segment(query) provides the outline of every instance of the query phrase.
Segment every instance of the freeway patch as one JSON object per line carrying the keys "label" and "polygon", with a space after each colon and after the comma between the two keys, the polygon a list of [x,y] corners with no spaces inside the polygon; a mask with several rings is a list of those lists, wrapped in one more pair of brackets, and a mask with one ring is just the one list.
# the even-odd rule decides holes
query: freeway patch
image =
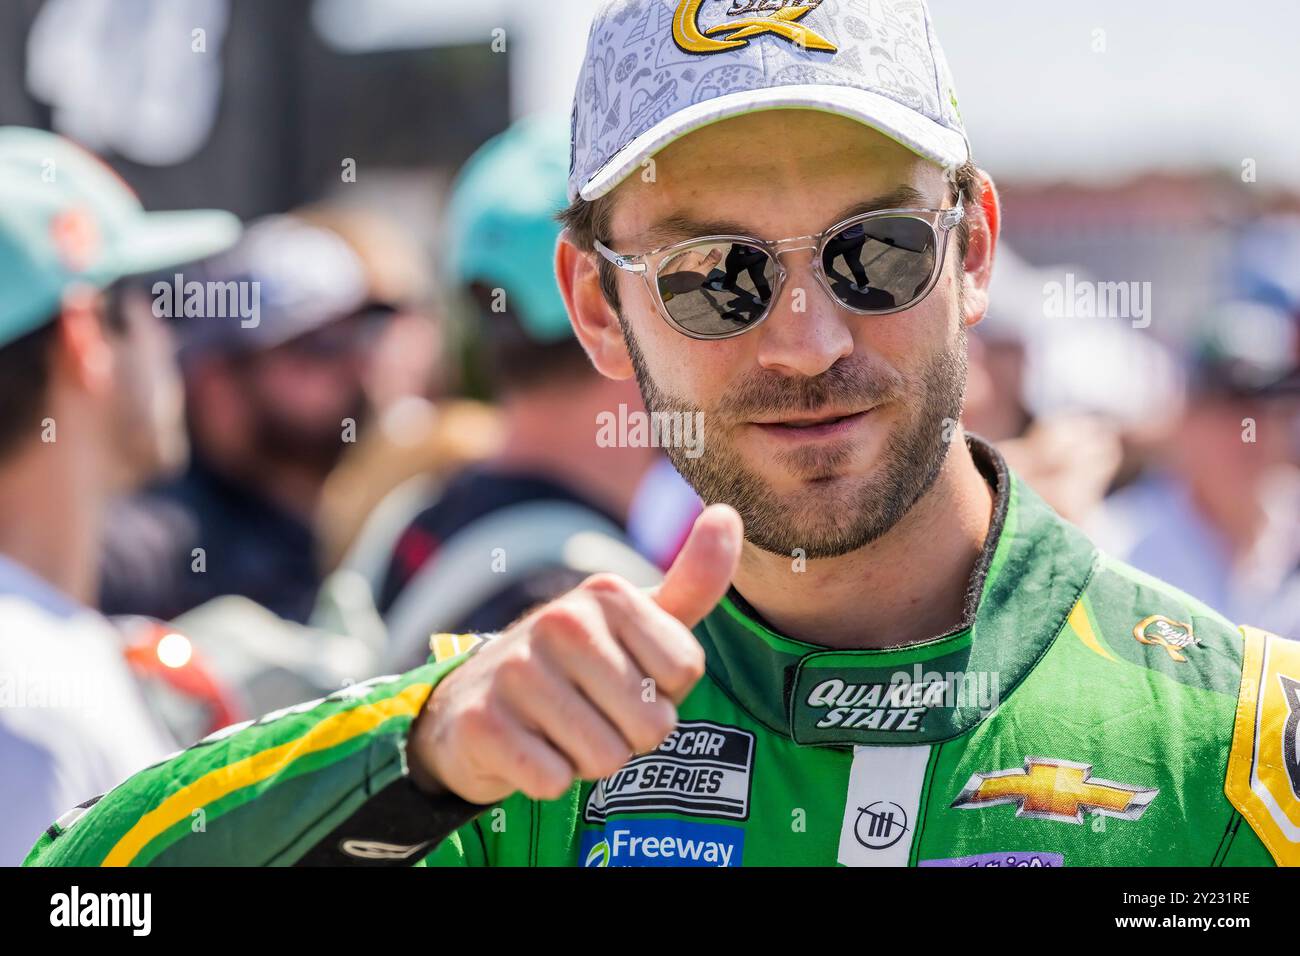
{"label": "freeway patch", "polygon": [[742,863],[744,831],[738,827],[671,820],[645,820],[618,821],[601,830],[590,830],[583,833],[580,844],[579,859],[583,867],[621,866],[656,867],[738,867]]}

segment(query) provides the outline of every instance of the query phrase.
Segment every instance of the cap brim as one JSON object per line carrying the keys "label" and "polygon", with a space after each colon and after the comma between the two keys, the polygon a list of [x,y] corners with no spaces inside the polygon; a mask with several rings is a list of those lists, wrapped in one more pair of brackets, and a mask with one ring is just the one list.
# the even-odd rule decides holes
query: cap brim
{"label": "cap brim", "polygon": [[230,213],[219,210],[196,210],[190,211],[155,212],[141,215],[136,225],[119,241],[106,267],[113,273],[108,279],[151,273],[201,260],[226,250],[238,240],[242,228],[238,219]]}
{"label": "cap brim", "polygon": [[806,109],[826,112],[855,120],[891,138],[913,152],[942,167],[957,166],[970,159],[969,143],[961,132],[948,128],[881,94],[847,87],[820,85],[793,85],[733,93],[699,102],[675,113],[633,140],[578,190],[582,199],[590,201],[607,194],[652,156],[679,138],[699,129],[730,118],[758,111],[778,109]]}

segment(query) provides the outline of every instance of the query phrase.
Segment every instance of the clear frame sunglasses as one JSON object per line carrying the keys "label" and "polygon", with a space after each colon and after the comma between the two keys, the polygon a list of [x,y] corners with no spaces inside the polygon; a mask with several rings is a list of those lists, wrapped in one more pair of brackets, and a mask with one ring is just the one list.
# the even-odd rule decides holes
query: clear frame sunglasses
{"label": "clear frame sunglasses", "polygon": [[789,276],[780,258],[787,253],[813,249],[813,271],[825,291],[849,311],[863,315],[886,315],[910,308],[930,294],[942,271],[949,232],[965,218],[963,206],[942,209],[882,209],[850,217],[817,234],[772,241],[741,235],[715,235],[690,239],[636,255],[619,254],[597,239],[594,246],[600,255],[622,271],[641,275],[666,322],[690,338],[709,340],[735,337],[758,326],[771,312]]}

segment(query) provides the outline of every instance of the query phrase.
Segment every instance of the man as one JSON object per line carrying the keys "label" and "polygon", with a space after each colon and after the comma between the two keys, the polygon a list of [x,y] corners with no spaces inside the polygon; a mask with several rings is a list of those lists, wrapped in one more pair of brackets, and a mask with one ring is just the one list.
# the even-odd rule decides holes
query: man
{"label": "man", "polygon": [[144,213],[138,200],[110,169],[66,140],[37,129],[0,128],[0,808],[0,865],[16,865],[49,820],[92,792],[101,792],[165,754],[174,744],[148,710],[127,668],[122,641],[104,618],[89,608],[96,596],[101,517],[109,498],[182,463],[185,448],[179,387],[169,332],[154,314],[149,296],[125,277],[211,254],[235,240],[239,222],[224,212]]}
{"label": "man", "polygon": [[[373,348],[364,386],[372,412],[371,425],[355,444],[349,447],[324,484],[316,525],[322,569],[331,571],[356,557],[353,547],[376,507],[396,488],[421,475],[446,476],[481,454],[491,431],[492,412],[479,402],[442,400],[448,386],[447,336],[442,309],[435,303],[426,248],[396,220],[366,206],[329,200],[297,210],[296,216],[341,236],[363,265],[370,299],[391,306],[393,313]],[[444,436],[459,424],[461,416],[475,415],[470,440],[464,444]],[[369,552],[369,539],[360,548]]]}
{"label": "man", "polygon": [[[590,571],[606,569],[605,553],[623,553],[622,565],[638,563],[623,533],[635,492],[660,452],[649,446],[592,448],[599,417],[642,405],[634,382],[612,380],[596,372],[574,336],[554,278],[553,261],[567,174],[568,128],[564,122],[541,116],[524,119],[483,146],[469,161],[454,185],[448,216],[449,271],[472,313],[470,331],[484,360],[486,376],[501,409],[499,448],[485,461],[467,467],[448,481],[432,504],[416,516],[397,541],[378,600],[395,645],[409,649],[396,658],[399,665],[413,666],[428,656],[428,636],[435,631],[498,631],[526,611],[576,586]],[[577,543],[599,535],[599,553],[584,561]],[[645,563],[644,584],[658,579],[654,568]]]}
{"label": "man", "polygon": [[[281,215],[251,225],[236,248],[175,278],[167,275],[155,286],[178,318],[192,456],[188,472],[120,508],[110,528],[102,606],[108,613],[131,613],[171,619],[215,597],[230,594],[246,596],[288,620],[303,622],[310,615],[320,581],[312,523],[323,484],[341,455],[364,426],[368,410],[363,387],[368,351],[389,310],[371,306],[361,265],[346,243],[332,232]],[[190,298],[189,288],[236,290],[236,296]]]}
{"label": "man", "polygon": [[[616,379],[638,378],[651,411],[702,409],[708,429],[705,455],[674,461],[710,505],[655,593],[601,574],[485,642],[468,635],[434,642],[436,662],[206,744],[117,790],[71,826],[51,831],[30,857],[35,863],[290,863],[404,861],[507,865],[911,865],[1266,864],[1300,859],[1295,757],[1283,739],[1300,673],[1294,647],[1251,630],[1244,634],[1195,600],[1106,558],[1005,469],[995,450],[956,428],[964,388],[964,330],[983,316],[999,222],[992,180],[972,167],[947,69],[924,5],[912,2],[807,5],[730,21],[724,2],[623,0],[598,13],[575,103],[568,235],[557,251],[557,270],[574,327],[597,368]],[[663,303],[654,282],[663,260],[708,254],[733,241],[780,253],[768,266],[773,295],[759,320],[740,326],[705,310],[703,290]],[[836,230],[863,224],[871,295],[833,287],[819,253]],[[176,823],[207,805],[208,835],[193,838]],[[894,300],[886,313],[851,304]]]}

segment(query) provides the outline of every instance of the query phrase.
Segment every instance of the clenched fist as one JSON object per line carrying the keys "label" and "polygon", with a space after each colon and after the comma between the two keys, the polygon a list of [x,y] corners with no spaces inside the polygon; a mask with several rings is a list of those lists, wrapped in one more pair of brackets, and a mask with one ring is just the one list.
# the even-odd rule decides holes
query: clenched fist
{"label": "clenched fist", "polygon": [[634,755],[656,748],[677,724],[676,707],[705,672],[704,652],[690,631],[724,596],[739,561],[743,528],[738,514],[726,505],[713,505],[700,514],[683,549],[658,589],[648,594],[613,574],[598,574],[515,624],[440,682],[414,726],[408,744],[408,761],[415,784],[430,792],[448,790],[473,803],[492,804],[518,791],[534,799],[558,799],[576,779],[594,780],[613,774]]}

